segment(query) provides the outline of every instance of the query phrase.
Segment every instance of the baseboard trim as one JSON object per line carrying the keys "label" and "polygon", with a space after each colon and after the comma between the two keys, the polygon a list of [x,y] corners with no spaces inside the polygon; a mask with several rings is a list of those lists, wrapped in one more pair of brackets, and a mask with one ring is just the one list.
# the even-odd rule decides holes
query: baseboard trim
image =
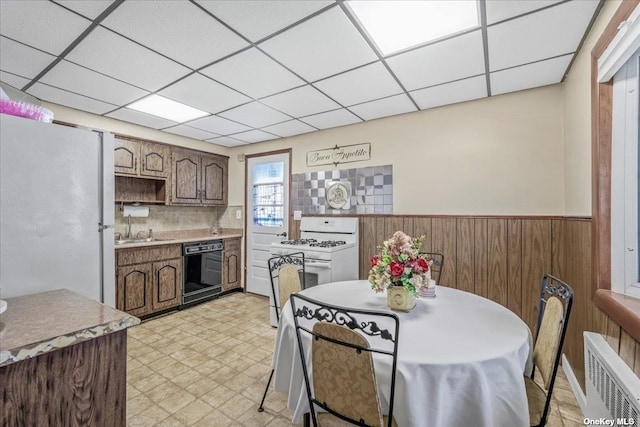
{"label": "baseboard trim", "polygon": [[583,392],[571,366],[565,354],[562,354],[562,367],[566,377],[583,415],[586,411],[587,402],[586,401],[586,396]]}

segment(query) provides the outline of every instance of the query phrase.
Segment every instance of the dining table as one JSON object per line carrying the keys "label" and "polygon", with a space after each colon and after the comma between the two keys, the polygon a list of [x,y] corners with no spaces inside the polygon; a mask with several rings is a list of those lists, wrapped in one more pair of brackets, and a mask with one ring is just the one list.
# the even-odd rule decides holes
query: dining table
{"label": "dining table", "polygon": [[[529,426],[528,406],[523,374],[531,373],[532,366],[532,336],[529,328],[516,314],[499,304],[478,295],[444,286],[437,286],[436,298],[418,298],[415,307],[409,312],[395,312],[399,319],[398,347],[393,416],[399,427],[501,427]],[[309,407],[291,307],[288,301],[283,308],[276,337],[273,361],[275,390],[288,393],[287,405],[293,412],[292,424],[300,423],[304,415],[309,412]],[[301,293],[308,297],[324,303],[350,308],[389,312],[385,293],[376,293],[366,279],[323,284],[305,289]],[[378,374],[384,370],[375,362],[378,391],[382,402],[388,402],[391,375]]]}

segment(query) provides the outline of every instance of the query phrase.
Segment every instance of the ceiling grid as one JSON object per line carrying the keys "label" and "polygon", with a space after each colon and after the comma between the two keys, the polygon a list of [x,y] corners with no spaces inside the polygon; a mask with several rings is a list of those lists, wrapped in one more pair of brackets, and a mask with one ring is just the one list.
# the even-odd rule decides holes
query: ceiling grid
{"label": "ceiling grid", "polygon": [[[45,101],[225,146],[254,143],[522,90],[562,82],[602,5],[601,0],[533,0],[527,1],[477,0],[478,24],[469,28],[385,55],[346,0],[272,0],[268,1],[166,0],[162,2],[34,0],[27,2],[0,0],[0,81]],[[207,112],[207,116],[186,122],[169,121],[127,107],[153,93]],[[24,30],[38,28],[39,35]],[[55,15],[55,22],[45,25]]]}

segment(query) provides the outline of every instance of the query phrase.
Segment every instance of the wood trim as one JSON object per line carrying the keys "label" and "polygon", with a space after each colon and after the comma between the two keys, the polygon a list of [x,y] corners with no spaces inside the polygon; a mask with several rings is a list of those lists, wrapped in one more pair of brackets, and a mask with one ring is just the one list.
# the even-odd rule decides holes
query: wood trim
{"label": "wood trim", "polygon": [[591,279],[592,299],[596,306],[617,323],[636,340],[640,340],[640,300],[611,292],[611,254],[610,250],[611,244],[611,160],[612,138],[612,105],[613,85],[612,81],[598,83],[598,61],[603,53],[617,33],[619,24],[626,20],[638,4],[640,0],[629,0],[621,3],[591,52],[592,125],[592,211],[593,215],[592,228],[592,272]]}
{"label": "wood trim", "polygon": [[640,299],[616,293],[606,289],[598,289],[593,296],[593,300],[599,308],[636,340],[639,340],[640,332],[640,322],[638,318],[640,311]]}

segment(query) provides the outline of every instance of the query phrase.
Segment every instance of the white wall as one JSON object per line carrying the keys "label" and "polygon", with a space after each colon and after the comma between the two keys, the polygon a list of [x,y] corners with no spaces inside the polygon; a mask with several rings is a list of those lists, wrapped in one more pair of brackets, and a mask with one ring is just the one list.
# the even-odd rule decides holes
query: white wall
{"label": "white wall", "polygon": [[564,136],[565,152],[564,177],[565,184],[564,203],[565,214],[569,216],[591,216],[591,67],[591,51],[601,34],[620,4],[621,0],[608,0],[605,4],[576,58],[564,85]]}
{"label": "white wall", "polygon": [[469,102],[296,136],[271,142],[235,147],[230,153],[230,191],[229,204],[244,205],[244,163],[237,160],[237,153],[250,154],[292,147],[292,172],[297,173],[309,170],[328,170],[330,166],[306,168],[306,152],[341,145],[370,142],[372,146],[371,161],[346,164],[342,168],[394,164],[394,214],[563,215],[563,197],[564,193],[562,127],[562,85],[554,85],[545,87]]}

